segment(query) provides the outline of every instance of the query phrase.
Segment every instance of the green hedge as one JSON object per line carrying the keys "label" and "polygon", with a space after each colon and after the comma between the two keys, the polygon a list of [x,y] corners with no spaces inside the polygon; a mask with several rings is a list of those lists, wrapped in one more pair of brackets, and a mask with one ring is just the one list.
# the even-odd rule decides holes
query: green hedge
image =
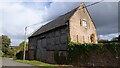
{"label": "green hedge", "polygon": [[82,56],[86,59],[88,56],[90,51],[97,52],[95,53],[100,54],[103,49],[106,48],[116,57],[120,56],[120,44],[118,43],[114,43],[100,44],[83,44],[71,42],[69,42],[68,47],[68,51],[67,49],[68,53],[68,60],[72,60],[73,58],[73,61],[75,57],[80,55],[81,56]]}
{"label": "green hedge", "polygon": [[68,53],[67,57],[63,57],[68,59],[61,59],[61,56],[59,56],[59,51],[56,51],[54,54],[55,61],[59,64],[62,62],[60,61],[64,62],[62,61],[67,62],[65,61],[69,62],[73,60],[75,60],[76,57],[80,58],[80,55],[83,59],[87,60],[89,55],[90,55],[90,52],[93,52],[97,54],[101,54],[105,52],[105,50],[109,50],[107,51],[111,52],[112,55],[116,58],[116,57],[120,57],[120,43],[112,43],[114,42],[110,43],[105,43],[91,44],[86,44],[76,43],[69,41],[68,46],[67,53]]}
{"label": "green hedge", "polygon": [[0,49],[0,56],[3,56],[4,54]]}
{"label": "green hedge", "polygon": [[62,53],[59,54],[59,51],[55,51],[54,54],[54,59],[57,64],[62,64],[66,63],[66,56],[62,55],[64,54]]}

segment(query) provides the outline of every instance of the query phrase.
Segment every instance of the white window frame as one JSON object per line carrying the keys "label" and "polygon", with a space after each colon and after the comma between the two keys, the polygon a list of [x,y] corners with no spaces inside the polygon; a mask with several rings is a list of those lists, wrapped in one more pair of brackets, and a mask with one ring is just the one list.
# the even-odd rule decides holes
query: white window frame
{"label": "white window frame", "polygon": [[87,26],[87,22],[84,18],[82,21],[82,26],[86,28],[87,28],[88,24]]}

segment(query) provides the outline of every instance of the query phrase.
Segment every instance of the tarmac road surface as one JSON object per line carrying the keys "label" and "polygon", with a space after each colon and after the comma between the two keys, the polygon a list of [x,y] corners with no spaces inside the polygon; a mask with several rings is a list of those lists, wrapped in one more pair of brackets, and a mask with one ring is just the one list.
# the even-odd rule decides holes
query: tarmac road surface
{"label": "tarmac road surface", "polygon": [[11,58],[4,58],[2,61],[2,68],[40,68],[42,67],[38,67],[27,64],[22,63],[13,61],[13,59]]}

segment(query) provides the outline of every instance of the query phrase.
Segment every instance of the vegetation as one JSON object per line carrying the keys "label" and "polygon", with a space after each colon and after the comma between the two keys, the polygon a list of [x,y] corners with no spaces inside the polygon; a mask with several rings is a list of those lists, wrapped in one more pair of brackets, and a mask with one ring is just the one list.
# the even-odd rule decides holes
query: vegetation
{"label": "vegetation", "polygon": [[94,51],[93,50],[98,54],[101,50],[103,46],[102,44],[97,45],[99,44],[82,44],[78,43],[70,42],[68,46],[68,60],[71,61],[69,60],[74,60],[74,57],[76,57],[80,55],[82,56],[80,57],[84,57],[85,60],[88,56],[90,51]]}
{"label": "vegetation", "polygon": [[60,67],[65,68],[70,68],[68,65],[68,67],[64,65],[62,65],[50,64],[38,61],[34,60],[14,60],[18,62],[30,64],[35,66],[39,66],[43,68],[62,68]]}
{"label": "vegetation", "polygon": [[63,55],[63,53],[59,53],[59,51],[55,51],[54,54],[54,60],[55,60],[57,64],[62,64],[66,63],[66,56]]}
{"label": "vegetation", "polygon": [[119,43],[120,41],[120,35],[118,37],[114,37],[109,41],[110,40],[99,39],[98,37],[98,43]]}
{"label": "vegetation", "polygon": [[4,54],[0,49],[0,56],[3,56]]}
{"label": "vegetation", "polygon": [[4,54],[4,56],[11,56],[11,52],[10,48],[11,40],[7,35],[3,35],[1,36],[0,36],[2,44],[0,44],[0,46],[3,46],[1,48],[3,49],[1,49]]}
{"label": "vegetation", "polygon": [[74,60],[74,58],[80,55],[83,57],[85,58],[83,59],[87,59],[87,58],[89,54],[89,52],[94,51],[92,52],[96,52],[96,54],[100,54],[102,50],[104,50],[106,47],[114,56],[115,57],[120,57],[120,44],[118,43],[114,43],[100,44],[82,44],[78,43],[70,42],[68,46],[68,61],[73,60]]}
{"label": "vegetation", "polygon": [[98,43],[109,43],[109,41],[107,40],[100,39],[102,40],[98,40]]}
{"label": "vegetation", "polygon": [[[112,38],[114,39],[110,41],[106,40],[99,40],[99,43],[97,44],[84,44],[71,42],[71,39],[69,35],[68,37],[69,41],[68,46],[67,53],[68,51],[68,56],[66,57],[67,59],[61,59],[60,60],[61,56],[59,56],[59,51],[56,51],[54,55],[55,61],[59,64],[63,62],[64,60],[65,64],[67,60],[69,64],[70,60],[71,61],[75,60],[76,57],[81,58],[79,57],[83,57],[84,60],[85,58],[85,62],[87,60],[90,54],[90,52],[95,52],[96,54],[100,54],[106,49],[110,51],[113,55],[115,57],[120,57],[120,43],[118,43],[118,40],[116,36],[116,38]],[[63,57],[65,58],[65,56]]]}
{"label": "vegetation", "polygon": [[118,37],[118,41],[120,42],[120,34]]}
{"label": "vegetation", "polygon": [[[2,35],[1,37],[0,35],[0,40],[1,44],[0,45],[1,51],[0,52],[0,56],[9,57],[16,57],[16,54],[23,52],[24,43],[25,43],[24,41],[19,44],[20,45],[13,48],[11,46],[10,48],[11,40],[7,35]],[[26,42],[26,51],[28,48],[28,43]]]}
{"label": "vegetation", "polygon": [[13,48],[14,53],[14,57],[15,55],[17,59],[22,59],[23,57],[24,45],[26,42],[26,52],[28,49],[28,42],[23,41],[23,42],[20,43],[19,46],[17,46],[14,50]]}

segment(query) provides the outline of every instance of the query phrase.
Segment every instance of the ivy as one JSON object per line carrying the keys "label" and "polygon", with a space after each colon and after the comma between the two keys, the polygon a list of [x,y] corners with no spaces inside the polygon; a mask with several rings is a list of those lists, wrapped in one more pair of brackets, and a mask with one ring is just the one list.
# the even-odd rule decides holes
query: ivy
{"label": "ivy", "polygon": [[116,43],[111,43],[109,44],[105,44],[105,47],[116,57],[120,57],[120,44]]}
{"label": "ivy", "polygon": [[87,59],[88,55],[89,57],[89,52],[93,51],[94,52],[97,54],[99,54],[103,51],[101,50],[105,50],[103,49],[106,48],[115,56],[119,57],[120,55],[120,44],[115,43],[101,44],[85,44],[75,43],[70,41],[68,45],[68,59],[71,60],[75,58],[73,57],[79,56],[79,55],[84,57],[84,59]]}
{"label": "ivy", "polygon": [[[67,54],[67,59],[63,59],[65,57],[60,56],[59,55],[59,51],[55,51],[54,55],[55,59],[56,62],[60,64],[62,61],[68,61],[69,62],[75,60],[77,58],[78,60],[81,56],[83,60],[83,61],[87,62],[88,58],[90,54],[90,51],[92,53],[96,53],[97,55],[102,54],[103,54],[105,49],[106,49],[112,53],[113,56],[114,54],[114,56],[119,58],[120,56],[120,43],[112,43],[114,42],[110,43],[105,43],[91,44],[84,44],[72,42],[70,37],[68,34],[68,47],[67,51],[68,55]],[[60,58],[62,57],[62,59]]]}

